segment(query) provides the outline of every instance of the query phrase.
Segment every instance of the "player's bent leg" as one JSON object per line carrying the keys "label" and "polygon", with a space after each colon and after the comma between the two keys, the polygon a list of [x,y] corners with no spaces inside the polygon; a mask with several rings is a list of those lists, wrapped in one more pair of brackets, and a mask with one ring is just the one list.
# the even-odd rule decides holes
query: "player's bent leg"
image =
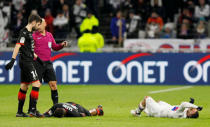
{"label": "player's bent leg", "polygon": [[162,106],[151,97],[146,97],[148,98],[145,98],[146,104],[144,113],[145,112],[148,116],[152,116],[155,117],[159,116],[160,113],[162,109]]}
{"label": "player's bent leg", "polygon": [[27,115],[23,112],[23,108],[25,101],[26,95],[28,88],[28,84],[26,83],[21,83],[19,92],[18,93],[18,103],[19,101],[18,106],[18,112],[16,113],[16,117],[28,117],[28,115]]}
{"label": "player's bent leg", "polygon": [[[157,104],[157,102],[151,97],[150,96],[146,96],[144,100],[143,106],[145,107],[149,105]],[[144,103],[145,103],[145,104],[144,105]]]}
{"label": "player's bent leg", "polygon": [[143,100],[141,101],[140,102],[138,106],[139,107],[134,110],[131,110],[130,113],[134,116],[138,116],[139,117],[140,116],[142,111],[144,111],[144,110],[146,106],[146,99],[150,97],[149,96],[145,96]]}
{"label": "player's bent leg", "polygon": [[31,98],[30,102],[31,108],[30,110],[29,108],[29,114],[31,117],[35,117],[33,116],[38,117],[43,117],[43,115],[39,113],[39,112],[36,107],[39,95],[39,89],[41,85],[40,81],[38,80],[33,82],[32,83],[32,88],[30,96]]}
{"label": "player's bent leg", "polygon": [[49,85],[51,89],[51,98],[53,102],[53,104],[57,104],[58,102],[58,96],[57,85],[57,81],[49,81]]}
{"label": "player's bent leg", "polygon": [[145,96],[143,100],[140,102],[139,107],[144,108],[146,107],[146,99],[148,98],[152,98],[149,96]]}

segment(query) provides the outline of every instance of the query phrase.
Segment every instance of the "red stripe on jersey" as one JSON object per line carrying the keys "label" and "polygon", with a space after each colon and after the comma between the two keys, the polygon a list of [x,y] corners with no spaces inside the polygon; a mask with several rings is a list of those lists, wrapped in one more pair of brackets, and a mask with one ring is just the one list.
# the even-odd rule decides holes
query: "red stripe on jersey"
{"label": "red stripe on jersey", "polygon": [[17,44],[24,45],[24,43],[15,43]]}

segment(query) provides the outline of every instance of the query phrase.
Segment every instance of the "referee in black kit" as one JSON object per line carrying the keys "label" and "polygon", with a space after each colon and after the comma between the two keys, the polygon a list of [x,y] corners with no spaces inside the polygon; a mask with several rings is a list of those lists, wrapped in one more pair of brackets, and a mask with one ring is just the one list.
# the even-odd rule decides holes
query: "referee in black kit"
{"label": "referee in black kit", "polygon": [[[20,89],[18,93],[18,102],[19,100],[18,107],[18,111],[16,115],[16,117],[34,117],[32,116],[38,117],[42,117],[42,116],[36,108],[38,98],[39,94],[39,89],[41,85],[36,70],[34,66],[34,59],[41,63],[43,62],[39,59],[35,53],[34,55],[34,41],[32,35],[33,30],[37,30],[42,21],[41,17],[38,15],[30,15],[28,19],[28,23],[26,27],[25,27],[20,31],[18,40],[14,49],[11,61],[5,66],[6,70],[8,70],[12,68],[15,62],[16,57],[19,51],[19,65],[21,72],[21,80]],[[29,110],[29,115],[28,115],[23,112],[23,108],[26,96],[26,93],[28,89],[29,84],[32,84],[32,89],[30,94],[31,98],[31,99],[30,103],[32,107],[30,112]]]}

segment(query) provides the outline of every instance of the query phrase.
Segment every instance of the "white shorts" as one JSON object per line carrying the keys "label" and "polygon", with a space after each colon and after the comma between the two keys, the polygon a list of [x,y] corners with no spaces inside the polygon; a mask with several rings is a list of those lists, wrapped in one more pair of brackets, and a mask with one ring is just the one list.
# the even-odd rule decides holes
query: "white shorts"
{"label": "white shorts", "polygon": [[170,107],[171,106],[167,103],[162,101],[156,102],[153,98],[149,97],[147,98],[146,99],[146,107],[144,111],[148,116],[157,117],[161,117],[163,113],[166,108]]}

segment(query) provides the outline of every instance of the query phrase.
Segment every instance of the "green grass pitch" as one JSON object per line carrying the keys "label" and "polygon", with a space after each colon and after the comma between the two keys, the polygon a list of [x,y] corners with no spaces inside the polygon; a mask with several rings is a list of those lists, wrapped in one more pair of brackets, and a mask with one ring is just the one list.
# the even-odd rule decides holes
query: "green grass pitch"
{"label": "green grass pitch", "polygon": [[[100,117],[70,118],[16,118],[15,116],[17,109],[17,93],[19,89],[19,85],[0,85],[0,127],[210,127],[210,86],[193,86],[192,88],[175,91],[161,93],[151,94],[147,93],[150,91],[160,90],[164,89],[180,87],[181,86],[146,86],[136,85],[132,86],[128,85],[117,86],[109,85],[58,85],[59,95],[59,101],[62,102],[73,101],[78,103],[82,105],[88,109],[96,107],[98,104],[102,104],[105,113],[104,116]],[[147,95],[151,96],[155,99],[159,100],[163,100],[171,104],[178,104],[183,101],[188,101],[190,96],[195,98],[195,104],[200,105],[204,107],[202,112],[200,112],[200,119],[182,119],[160,118],[156,118],[148,117],[143,113],[141,117],[134,117],[130,115],[130,110],[136,108],[140,100]],[[43,85],[40,90],[40,94],[38,104],[38,108],[40,112],[44,112],[52,106],[50,91],[49,87],[47,85]],[[24,110],[26,113],[28,106],[29,93],[28,91],[25,105]]]}

